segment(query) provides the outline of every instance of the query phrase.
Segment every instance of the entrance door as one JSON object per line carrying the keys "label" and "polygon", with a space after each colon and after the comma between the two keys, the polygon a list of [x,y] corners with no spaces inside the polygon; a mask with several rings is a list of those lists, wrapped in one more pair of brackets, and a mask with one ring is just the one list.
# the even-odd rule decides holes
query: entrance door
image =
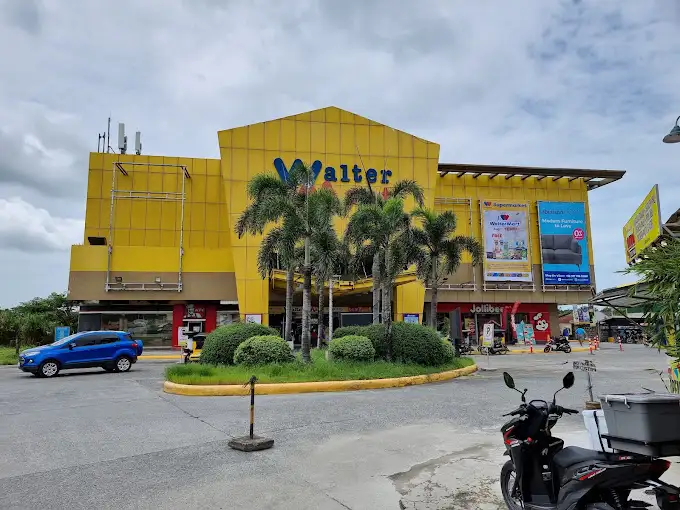
{"label": "entrance door", "polygon": [[203,320],[188,319],[184,319],[184,326],[186,329],[187,333],[201,333],[205,332],[205,321]]}
{"label": "entrance door", "polygon": [[475,314],[476,331],[477,331],[479,345],[483,344],[482,343],[482,334],[484,325],[490,322],[494,322],[494,338],[497,336],[502,335],[501,324],[501,318],[500,314],[487,314]]}

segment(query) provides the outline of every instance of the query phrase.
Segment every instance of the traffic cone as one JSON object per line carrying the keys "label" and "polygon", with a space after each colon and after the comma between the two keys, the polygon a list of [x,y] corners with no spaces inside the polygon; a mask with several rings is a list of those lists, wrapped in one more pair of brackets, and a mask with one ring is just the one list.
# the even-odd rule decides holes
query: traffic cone
{"label": "traffic cone", "polygon": [[533,354],[533,343],[531,343],[530,346],[530,354]]}
{"label": "traffic cone", "polygon": [[592,340],[589,340],[589,354],[593,355],[593,344]]}

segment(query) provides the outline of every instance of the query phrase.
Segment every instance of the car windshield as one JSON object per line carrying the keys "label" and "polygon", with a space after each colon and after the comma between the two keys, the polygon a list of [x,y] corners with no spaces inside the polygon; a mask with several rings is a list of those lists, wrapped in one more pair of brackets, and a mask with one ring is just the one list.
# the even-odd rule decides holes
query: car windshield
{"label": "car windshield", "polygon": [[52,343],[51,345],[54,346],[58,346],[63,345],[74,339],[74,338],[78,336],[77,332],[76,334],[70,335],[63,338]]}

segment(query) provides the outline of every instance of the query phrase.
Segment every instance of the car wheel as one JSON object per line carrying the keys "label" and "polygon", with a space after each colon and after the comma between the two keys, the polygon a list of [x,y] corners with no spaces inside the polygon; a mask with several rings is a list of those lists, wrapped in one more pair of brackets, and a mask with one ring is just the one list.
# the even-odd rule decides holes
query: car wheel
{"label": "car wheel", "polygon": [[48,378],[56,376],[59,372],[60,368],[58,362],[53,360],[47,360],[42,363],[39,368],[38,372],[40,376]]}
{"label": "car wheel", "polygon": [[127,356],[121,356],[116,360],[115,365],[115,370],[119,372],[125,372],[129,371],[132,365],[132,363],[131,359]]}

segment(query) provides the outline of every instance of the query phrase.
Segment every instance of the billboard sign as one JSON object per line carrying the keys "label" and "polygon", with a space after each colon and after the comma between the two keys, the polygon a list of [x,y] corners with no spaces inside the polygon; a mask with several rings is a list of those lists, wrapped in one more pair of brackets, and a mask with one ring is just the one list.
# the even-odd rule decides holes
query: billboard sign
{"label": "billboard sign", "polygon": [[484,256],[483,260],[485,281],[507,281],[532,282],[532,267],[530,258],[528,225],[529,213],[528,202],[513,202],[481,201],[481,213],[484,249]]}
{"label": "billboard sign", "polygon": [[623,233],[626,253],[626,262],[629,264],[646,248],[656,241],[661,234],[660,203],[659,199],[658,184],[655,184],[651,191],[649,192],[635,212],[625,225],[623,229]]}
{"label": "billboard sign", "polygon": [[541,243],[543,285],[590,285],[591,279],[586,220],[585,202],[548,202],[538,201],[539,230]]}

